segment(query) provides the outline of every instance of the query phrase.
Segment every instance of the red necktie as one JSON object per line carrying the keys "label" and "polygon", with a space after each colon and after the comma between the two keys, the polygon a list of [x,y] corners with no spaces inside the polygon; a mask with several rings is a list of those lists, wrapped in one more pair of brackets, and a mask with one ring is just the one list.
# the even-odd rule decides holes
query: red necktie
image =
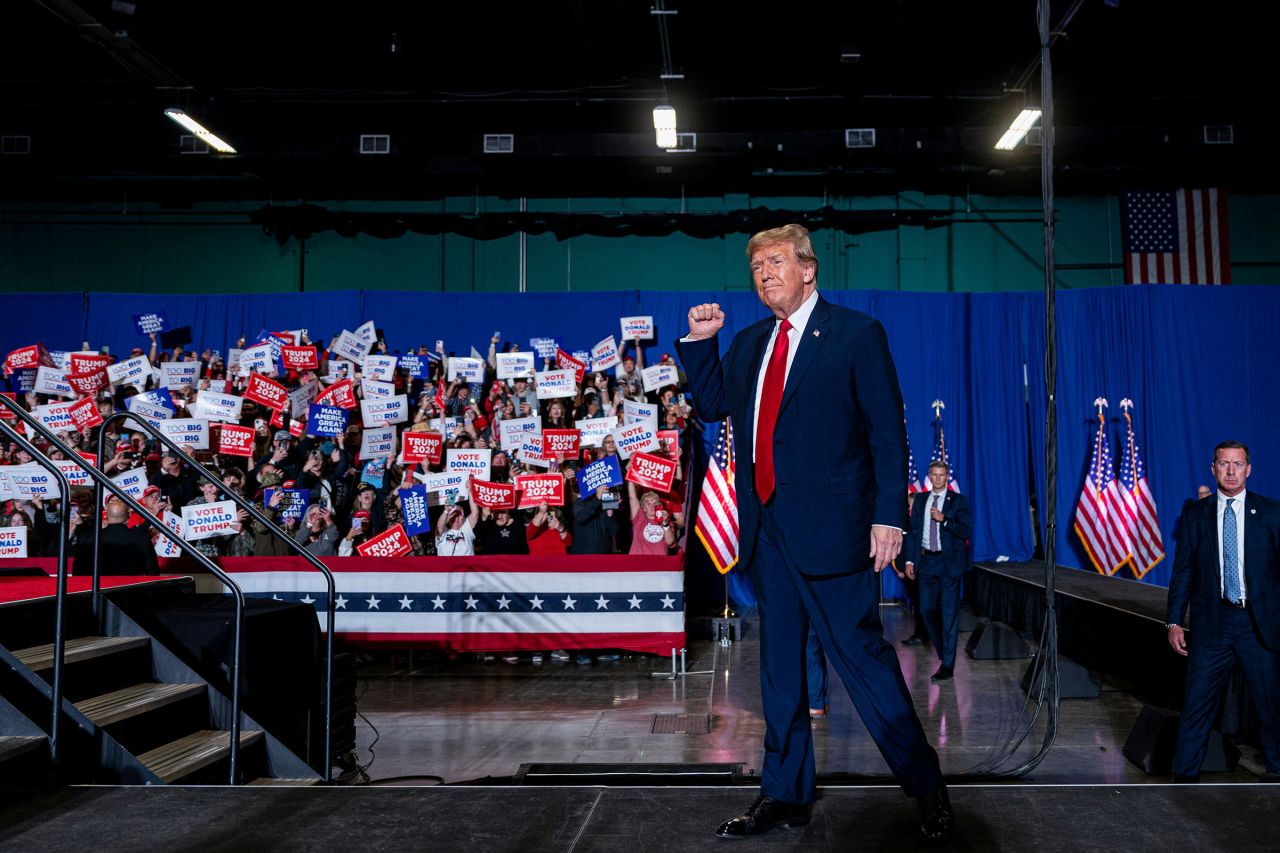
{"label": "red necktie", "polygon": [[785,318],[780,324],[774,347],[766,370],[760,402],[755,443],[755,486],[761,503],[766,503],[773,495],[775,484],[773,449],[773,437],[785,382],[789,344],[788,332],[794,327]]}

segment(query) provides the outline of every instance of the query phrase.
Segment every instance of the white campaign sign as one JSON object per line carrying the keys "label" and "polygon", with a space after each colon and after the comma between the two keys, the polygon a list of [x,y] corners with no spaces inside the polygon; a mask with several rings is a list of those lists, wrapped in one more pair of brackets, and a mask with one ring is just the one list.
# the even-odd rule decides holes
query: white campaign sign
{"label": "white campaign sign", "polygon": [[638,423],[647,423],[655,433],[658,426],[658,405],[626,400],[623,404],[623,426]]}
{"label": "white campaign sign", "polygon": [[367,342],[371,345],[376,339],[376,327],[374,321],[370,320],[360,326],[355,330],[354,334],[359,340]]}
{"label": "white campaign sign", "polygon": [[361,380],[361,386],[364,391],[364,395],[366,399],[381,398],[390,398],[395,396],[395,387],[393,383],[374,380],[367,377]]}
{"label": "white campaign sign", "polygon": [[595,418],[579,420],[576,425],[580,432],[580,447],[599,447],[605,438],[617,425],[617,419],[614,415]]}
{"label": "white campaign sign", "polygon": [[17,558],[28,558],[28,530],[26,526],[0,528],[0,559]]}
{"label": "white campaign sign", "polygon": [[76,429],[74,421],[68,412],[73,403],[58,403],[35,407],[31,413],[40,423],[50,430],[56,433],[68,432]]}
{"label": "white campaign sign", "polygon": [[390,398],[378,399],[366,399],[361,401],[361,406],[363,421],[366,427],[407,422],[409,414],[409,407],[406,395],[401,394]]}
{"label": "white campaign sign", "polygon": [[206,390],[198,392],[196,403],[190,410],[193,417],[222,422],[238,423],[241,417],[243,398],[235,395]]}
{"label": "white campaign sign", "polygon": [[237,518],[238,508],[232,500],[211,503],[185,506],[182,509],[183,529],[183,539],[191,541],[238,533],[239,525]]}
{"label": "white campaign sign", "polygon": [[575,395],[577,387],[575,374],[575,370],[554,370],[536,373],[537,393],[537,399],[571,398]]}
{"label": "white campaign sign", "polygon": [[185,450],[209,450],[209,420],[184,418],[159,421],[159,430]]}
{"label": "white campaign sign", "polygon": [[474,358],[451,357],[448,361],[448,374],[446,378],[450,380],[459,379],[466,382],[480,382],[484,380],[485,367],[483,359]]}
{"label": "white campaign sign", "polygon": [[431,430],[443,434],[447,440],[456,436],[461,431],[463,424],[461,417],[445,417],[443,420],[439,417],[429,419],[428,424]]}
{"label": "white campaign sign", "polygon": [[37,497],[46,498],[56,498],[58,494],[58,485],[54,476],[49,472],[35,463],[28,463],[21,465],[0,468],[0,500],[15,498],[27,500]]}
{"label": "white campaign sign", "polygon": [[591,369],[595,372],[600,372],[616,366],[620,363],[618,349],[615,339],[612,335],[593,346],[591,353]]}
{"label": "white campaign sign", "polygon": [[396,452],[396,429],[393,425],[382,428],[365,429],[362,434],[362,441],[360,455],[362,459],[369,459],[394,456]]}
{"label": "white campaign sign", "polygon": [[38,393],[71,398],[76,396],[75,392],[66,381],[64,371],[41,364],[38,369],[33,390]]}
{"label": "white campaign sign", "polygon": [[635,452],[646,452],[658,449],[659,445],[655,432],[647,423],[636,423],[619,427],[611,432],[614,438],[621,459],[629,459]]}
{"label": "white campaign sign", "polygon": [[670,385],[678,385],[678,374],[675,365],[667,364],[661,364],[644,368],[642,372],[643,387],[646,392],[654,391],[662,387]]}
{"label": "white campaign sign", "polygon": [[165,362],[160,365],[162,375],[161,386],[171,389],[194,386],[200,367],[200,362],[184,362]]}
{"label": "white campaign sign", "polygon": [[309,410],[309,406],[317,395],[319,383],[313,379],[302,384],[297,388],[289,391],[288,395],[291,417],[297,419],[305,419]]}
{"label": "white campaign sign", "polygon": [[358,364],[362,362],[372,348],[372,339],[367,341],[348,331],[344,330],[331,345],[331,352]]}
{"label": "white campaign sign", "polygon": [[442,493],[454,490],[460,490],[466,488],[471,477],[470,473],[463,471],[448,471],[441,473],[415,474],[415,478],[422,482],[429,493]]}
{"label": "white campaign sign", "polygon": [[541,429],[539,417],[528,417],[504,420],[500,422],[501,450],[519,450],[528,434],[540,434]]}
{"label": "white campaign sign", "polygon": [[535,371],[535,361],[534,354],[530,352],[515,352],[511,353],[495,353],[497,368],[497,377],[500,379],[531,378]]}
{"label": "white campaign sign", "polygon": [[[154,547],[156,556],[170,558],[181,556],[183,550],[169,537],[162,532],[157,538]],[[166,528],[177,538],[182,538],[184,529],[183,519],[176,514],[166,510],[162,519]]]}
{"label": "white campaign sign", "polygon": [[264,342],[245,349],[241,353],[239,363],[239,376],[248,376],[254,372],[270,375],[276,374],[276,365],[271,342]]}
{"label": "white campaign sign", "polygon": [[73,486],[93,486],[89,476],[78,460],[67,459],[63,460],[51,460],[67,479],[69,484]]}
{"label": "white campaign sign", "polygon": [[128,411],[152,421],[170,419],[175,413],[168,408],[138,396],[126,398],[125,404]]}
{"label": "white campaign sign", "polygon": [[140,391],[152,373],[151,364],[145,356],[138,356],[128,360],[107,366],[108,377],[113,385],[127,384],[136,386]]}
{"label": "white campaign sign", "polygon": [[541,433],[533,434],[527,434],[518,454],[519,461],[528,466],[550,468],[551,460],[543,458],[543,442]]}
{"label": "white campaign sign", "polygon": [[147,483],[146,473],[144,468],[135,468],[118,475],[111,477],[112,482],[119,486],[125,493],[136,500],[140,500]]}
{"label": "white campaign sign", "polygon": [[652,316],[633,316],[620,318],[622,340],[643,340],[652,339],[654,335],[654,325]]}
{"label": "white campaign sign", "polygon": [[396,356],[380,355],[368,355],[363,361],[363,372],[366,379],[371,379],[389,383],[393,381],[397,360]]}
{"label": "white campaign sign", "polygon": [[479,480],[488,481],[490,471],[491,449],[449,448],[446,455],[446,470],[453,472],[463,472]]}

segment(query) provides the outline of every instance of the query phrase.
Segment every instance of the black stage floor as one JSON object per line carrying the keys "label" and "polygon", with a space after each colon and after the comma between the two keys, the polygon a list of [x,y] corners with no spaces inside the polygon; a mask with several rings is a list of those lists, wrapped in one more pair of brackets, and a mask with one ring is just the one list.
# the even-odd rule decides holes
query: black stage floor
{"label": "black stage floor", "polygon": [[[1123,578],[1104,576],[1095,572],[1061,568],[1055,574],[1055,589],[1058,595],[1093,603],[1157,622],[1162,629],[1165,622],[1167,588]],[[1045,563],[1039,561],[1024,562],[984,563],[976,564],[975,569],[980,572],[989,573],[1028,585],[1042,592],[1044,588]]]}
{"label": "black stage floor", "polygon": [[[753,792],[743,788],[533,788],[491,787],[367,788],[73,788],[0,806],[0,851],[79,851],[412,850],[498,852],[678,851],[723,849],[818,851],[891,851],[920,849],[912,836],[913,804],[892,788],[832,788],[823,791],[810,826],[731,843],[714,837],[714,827],[749,803]],[[1280,786],[1234,784],[1189,786],[958,786],[951,789],[960,835],[946,849],[966,851],[1230,851],[1240,853],[1277,849],[1271,827],[1280,804]]]}

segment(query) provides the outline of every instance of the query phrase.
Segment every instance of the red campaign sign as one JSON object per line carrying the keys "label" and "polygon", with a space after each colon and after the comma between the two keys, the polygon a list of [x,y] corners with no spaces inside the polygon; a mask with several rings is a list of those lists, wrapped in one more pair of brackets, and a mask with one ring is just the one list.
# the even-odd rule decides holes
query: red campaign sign
{"label": "red campaign sign", "polygon": [[255,373],[250,375],[243,399],[254,401],[278,412],[283,410],[288,404],[288,392],[284,386],[259,374]]}
{"label": "red campaign sign", "polygon": [[354,395],[351,381],[345,379],[332,385],[314,399],[316,404],[335,406],[350,410],[358,407],[358,403]]}
{"label": "red campaign sign", "polygon": [[[14,420],[16,417],[7,406],[0,404],[0,419]],[[4,396],[16,402],[17,398],[16,392],[0,392],[0,396]]]}
{"label": "red campaign sign", "polygon": [[96,454],[84,452],[85,451],[76,451],[80,458],[90,465],[96,468],[97,466],[97,458]]}
{"label": "red campaign sign", "polygon": [[282,410],[273,410],[270,425],[277,428],[283,427],[284,423]]}
{"label": "red campaign sign", "polygon": [[402,524],[398,524],[393,527],[357,546],[356,550],[361,556],[374,557],[398,557],[409,553],[413,550],[408,536]]}
{"label": "red campaign sign", "polygon": [[255,432],[254,428],[227,424],[222,424],[220,430],[218,452],[225,455],[248,457],[252,456],[254,448]]}
{"label": "red campaign sign", "polygon": [[87,396],[92,395],[109,384],[109,379],[105,367],[97,367],[82,373],[70,373],[64,374],[64,378],[74,391],[79,394]]}
{"label": "red campaign sign", "polygon": [[[278,339],[288,346],[294,346],[297,342],[293,333],[288,331],[283,331],[281,332],[270,332],[271,336]],[[288,363],[286,360],[286,367]]]}
{"label": "red campaign sign", "polygon": [[518,508],[537,507],[544,502],[551,506],[564,506],[564,483],[563,476],[559,474],[547,474],[545,475],[521,475],[516,478],[515,488],[521,492]]}
{"label": "red campaign sign", "polygon": [[317,351],[314,346],[295,346],[290,345],[281,347],[281,353],[283,364],[286,369],[301,370],[318,368],[318,360]]}
{"label": "red campaign sign", "polygon": [[470,479],[470,496],[476,505],[496,510],[516,508],[515,488],[513,484],[488,482]]}
{"label": "red campaign sign", "polygon": [[575,358],[561,349],[557,348],[556,357],[557,368],[566,370],[571,369],[575,371],[575,382],[581,383],[585,373],[585,363]]}
{"label": "red campaign sign", "polygon": [[103,354],[83,352],[75,352],[70,354],[69,374],[84,374],[106,369],[110,362],[110,357]]}
{"label": "red campaign sign", "polygon": [[406,466],[414,465],[424,460],[437,465],[442,460],[443,446],[443,436],[437,433],[405,431],[403,435],[402,452]]}
{"label": "red campaign sign", "polygon": [[676,462],[649,453],[637,452],[632,456],[626,475],[626,481],[664,493],[670,492],[676,469]]}
{"label": "red campaign sign", "polygon": [[99,411],[96,401],[91,398],[86,397],[71,405],[67,411],[77,430],[83,434],[90,429],[103,423],[103,419]]}
{"label": "red campaign sign", "polygon": [[41,355],[41,346],[36,344],[14,350],[8,354],[4,363],[6,373],[10,373],[17,369],[38,367],[42,362]]}
{"label": "red campaign sign", "polygon": [[296,438],[301,437],[305,431],[305,424],[303,421],[290,419],[289,431],[292,436]]}
{"label": "red campaign sign", "polygon": [[662,449],[669,452],[673,458],[678,460],[680,456],[679,435],[679,430],[657,430],[656,437]]}
{"label": "red campaign sign", "polygon": [[576,429],[543,429],[542,434],[544,459],[555,459],[562,455],[569,457],[575,456],[578,452],[580,441],[580,431]]}

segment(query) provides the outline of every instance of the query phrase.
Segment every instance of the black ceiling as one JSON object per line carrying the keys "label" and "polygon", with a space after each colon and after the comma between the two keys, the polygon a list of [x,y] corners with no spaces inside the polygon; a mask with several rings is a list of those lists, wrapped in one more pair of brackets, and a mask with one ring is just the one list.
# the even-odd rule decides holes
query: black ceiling
{"label": "black ceiling", "polygon": [[[1037,41],[1034,1],[965,3],[924,0],[870,3],[665,1],[671,70],[684,78],[665,81],[656,0],[559,0],[452,3],[411,0],[354,0],[346,3],[136,0],[130,15],[108,0],[10,0],[0,5],[0,134],[31,136],[31,154],[0,157],[0,199],[156,199],[174,204],[216,199],[412,199],[454,194],[558,196],[874,193],[898,191],[1020,193],[1038,188],[1039,148],[996,153],[991,145],[1021,106],[1038,103]],[[1212,183],[1246,191],[1276,188],[1263,114],[1274,99],[1267,30],[1255,18],[1206,5],[1127,0],[1057,0],[1051,18],[1070,21],[1053,49],[1059,191],[1110,192],[1122,186]],[[179,131],[161,111],[181,105],[240,150],[233,158],[179,153]],[[662,101],[678,107],[681,129],[698,133],[696,153],[666,154],[655,147],[649,110]],[[357,154],[360,133],[390,133],[393,151],[385,156]],[[513,155],[483,155],[480,140],[484,132],[515,134]],[[877,128],[876,148],[847,150],[844,128]],[[1205,124],[1234,126],[1234,145],[1204,145]]]}

